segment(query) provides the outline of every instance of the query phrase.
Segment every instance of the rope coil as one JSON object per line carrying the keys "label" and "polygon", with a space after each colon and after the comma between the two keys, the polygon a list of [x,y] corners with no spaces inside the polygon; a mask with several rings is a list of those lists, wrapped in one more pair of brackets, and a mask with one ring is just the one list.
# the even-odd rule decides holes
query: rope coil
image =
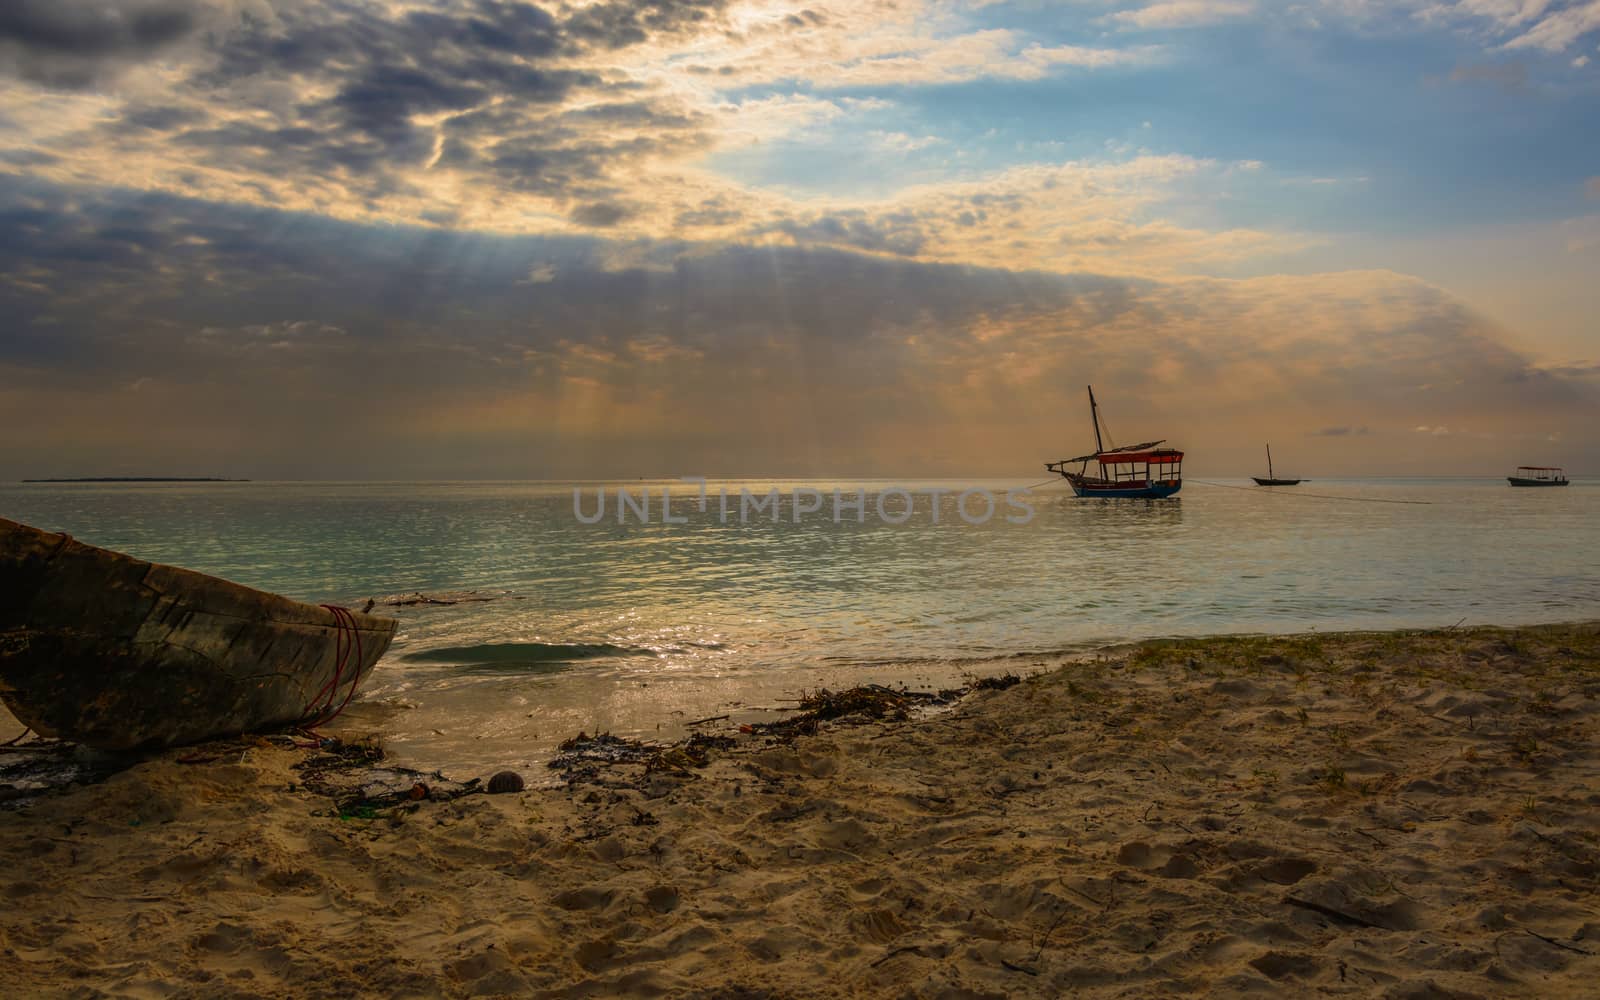
{"label": "rope coil", "polygon": [[[330,722],[341,714],[352,700],[358,684],[363,660],[361,634],[350,609],[341,606],[325,604],[322,607],[334,616],[336,628],[335,668],[332,677],[311,700],[303,717],[302,727],[312,727]],[[335,709],[334,705],[347,666],[352,666],[348,689]],[[352,653],[355,659],[351,665]]]}

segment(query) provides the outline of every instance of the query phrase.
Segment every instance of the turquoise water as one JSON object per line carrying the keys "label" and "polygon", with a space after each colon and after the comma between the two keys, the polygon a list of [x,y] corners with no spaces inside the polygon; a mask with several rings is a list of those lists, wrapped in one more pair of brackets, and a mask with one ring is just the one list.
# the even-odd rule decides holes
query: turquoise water
{"label": "turquoise water", "polygon": [[[857,490],[861,483],[713,483],[704,514],[685,483],[584,484],[578,512],[570,483],[414,483],[16,484],[0,486],[0,515],[154,560],[182,565],[308,601],[346,603],[465,592],[492,600],[386,609],[403,622],[396,641],[367,686],[349,724],[381,732],[400,755],[436,767],[537,764],[555,742],[582,729],[668,736],[704,716],[754,717],[809,688],[869,681],[944,684],[966,672],[996,671],[1024,661],[979,661],[1158,636],[1541,622],[1600,618],[1600,569],[1595,562],[1600,489],[1516,490],[1499,480],[1323,481],[1271,492],[1231,480],[1192,482],[1174,501],[1078,500],[1057,486],[1034,491],[1027,524],[1007,522],[1006,483],[906,484],[908,488],[983,486],[996,495],[997,515],[969,525],[946,495],[934,525],[929,496],[918,494],[905,524],[881,523],[870,483],[865,522],[832,520],[832,489]],[[738,524],[738,489],[763,493],[776,484],[786,499],[798,485],[819,490],[823,508],[795,523],[787,501],[776,524],[762,516]],[[654,489],[650,524],[618,524],[614,489]],[[659,491],[671,486],[681,524],[661,524]],[[720,521],[716,496],[720,484],[735,493],[729,524]],[[575,514],[592,515],[601,488],[609,492],[605,520],[587,526]]]}

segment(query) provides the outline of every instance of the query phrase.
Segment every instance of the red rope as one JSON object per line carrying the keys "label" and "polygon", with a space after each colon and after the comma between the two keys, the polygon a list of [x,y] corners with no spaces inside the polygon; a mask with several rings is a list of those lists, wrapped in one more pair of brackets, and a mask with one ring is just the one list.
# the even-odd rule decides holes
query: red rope
{"label": "red rope", "polygon": [[0,747],[15,747],[33,732],[32,726],[28,726],[17,736],[3,743],[0,743]]}
{"label": "red rope", "polygon": [[[337,627],[334,671],[332,677],[313,698],[307,707],[302,728],[310,735],[316,735],[311,728],[331,721],[339,716],[352,700],[360,680],[360,673],[363,659],[361,635],[352,613],[348,608],[334,605],[321,605],[333,615]],[[334,704],[347,665],[352,667],[348,690],[336,708]]]}

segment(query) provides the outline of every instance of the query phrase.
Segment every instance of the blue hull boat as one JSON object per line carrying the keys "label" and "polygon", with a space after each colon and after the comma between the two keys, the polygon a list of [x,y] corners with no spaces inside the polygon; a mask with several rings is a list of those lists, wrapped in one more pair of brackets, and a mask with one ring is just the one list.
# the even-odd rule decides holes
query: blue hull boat
{"label": "blue hull boat", "polygon": [[[1090,385],[1088,392],[1097,447],[1096,453],[1046,464],[1047,470],[1058,473],[1067,480],[1077,497],[1119,499],[1163,499],[1177,494],[1181,488],[1181,465],[1185,453],[1176,449],[1159,447],[1164,441],[1156,441],[1118,448],[1106,449],[1098,419],[1098,405]],[[1089,475],[1089,462],[1098,463],[1098,475]]]}
{"label": "blue hull boat", "polygon": [[1181,482],[1158,483],[1144,486],[1124,486],[1120,485],[1105,487],[1092,483],[1072,483],[1073,492],[1080,497],[1125,498],[1141,498],[1158,499],[1170,497],[1179,492],[1181,488]]}

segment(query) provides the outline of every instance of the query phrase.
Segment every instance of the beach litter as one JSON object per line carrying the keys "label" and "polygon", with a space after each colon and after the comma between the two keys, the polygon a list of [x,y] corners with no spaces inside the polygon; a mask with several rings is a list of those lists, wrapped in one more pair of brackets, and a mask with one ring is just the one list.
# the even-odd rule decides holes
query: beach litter
{"label": "beach litter", "polygon": [[426,773],[408,768],[383,764],[385,752],[374,742],[324,739],[316,754],[292,766],[292,770],[302,776],[301,786],[313,794],[332,799],[340,818],[376,819],[397,808],[413,812],[422,801],[443,802],[484,791],[480,778],[461,782],[450,779],[437,771]]}

